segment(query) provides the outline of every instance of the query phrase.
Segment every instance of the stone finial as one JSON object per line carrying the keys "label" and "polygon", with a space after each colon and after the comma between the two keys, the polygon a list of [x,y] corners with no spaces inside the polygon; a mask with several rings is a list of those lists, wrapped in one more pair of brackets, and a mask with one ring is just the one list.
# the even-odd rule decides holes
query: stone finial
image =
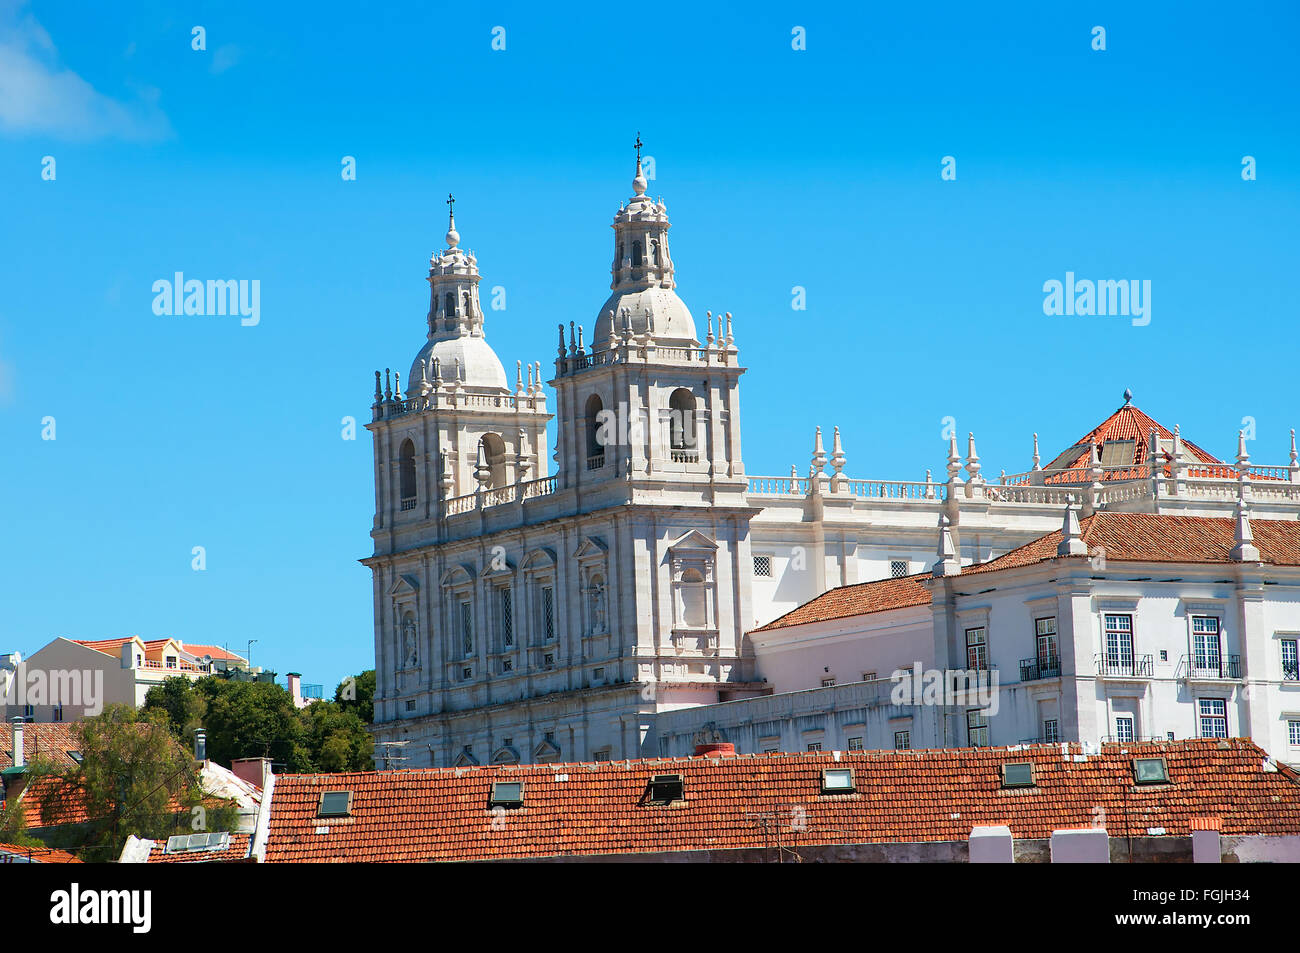
{"label": "stone finial", "polygon": [[1232,560],[1240,562],[1259,562],[1261,558],[1259,550],[1254,544],[1253,533],[1249,518],[1249,507],[1245,494],[1245,483],[1239,485],[1239,490],[1235,513],[1236,523],[1234,538],[1234,545],[1230,553]]}
{"label": "stone finial", "polygon": [[564,328],[562,323],[558,324],[559,332],[559,341],[558,354],[559,358],[564,358],[566,354],[564,335]]}
{"label": "stone finial", "polygon": [[792,492],[793,490],[793,485],[798,479],[798,474],[797,465],[793,464],[792,463],[790,473],[790,478],[792,482]]}
{"label": "stone finial", "polygon": [[432,360],[432,377],[435,387],[439,385],[441,381],[440,359],[435,356]]}
{"label": "stone finial", "polygon": [[827,458],[824,449],[821,427],[817,427],[815,433],[815,438],[814,449],[811,461],[813,468],[814,476],[822,473],[827,462]]}
{"label": "stone finial", "polygon": [[932,478],[932,470],[927,468],[926,473],[924,497],[926,499],[935,499],[935,490]]}
{"label": "stone finial", "polygon": [[1289,474],[1291,483],[1300,482],[1300,458],[1297,453],[1296,432],[1294,428],[1290,430],[1290,453]]}
{"label": "stone finial", "polygon": [[725,312],[726,324],[726,342],[729,347],[734,344],[734,339],[732,323],[732,316],[731,312]]}
{"label": "stone finial", "polygon": [[947,514],[941,512],[938,523],[939,532],[938,534],[937,559],[932,569],[933,577],[945,577],[957,575],[961,573],[960,561],[956,554],[951,528],[951,523]]}
{"label": "stone finial", "polygon": [[575,335],[576,323],[572,321],[570,323],[570,331],[568,352],[570,356],[576,356],[578,350]]}
{"label": "stone finial", "polygon": [[535,362],[536,376],[536,389],[538,394],[541,394],[542,390],[541,369],[541,361]]}
{"label": "stone finial", "polygon": [[382,401],[383,396],[381,384],[381,374],[377,369],[375,372],[375,402],[378,403]]}
{"label": "stone finial", "polygon": [[1039,451],[1038,434],[1034,432],[1033,440],[1032,470],[1036,471],[1041,470],[1041,459]]}
{"label": "stone finial", "polygon": [[400,371],[394,372],[394,396],[396,400],[401,401],[403,398],[400,383]]}
{"label": "stone finial", "polygon": [[1057,548],[1057,556],[1087,555],[1088,550],[1086,543],[1083,539],[1077,513],[1074,508],[1075,497],[1071,494],[1067,496],[1062,532],[1062,539]]}
{"label": "stone finial", "polygon": [[[955,434],[950,437],[949,451],[947,464],[948,480],[948,484],[953,485],[959,485],[963,483],[960,477],[961,463],[961,459],[958,453],[956,436]],[[955,498],[950,492],[950,499]]]}
{"label": "stone finial", "polygon": [[442,494],[444,498],[450,497],[454,484],[454,480],[451,468],[449,455],[443,450],[439,455],[439,460],[441,473],[440,482],[442,490]]}
{"label": "stone finial", "polygon": [[1238,447],[1236,459],[1240,475],[1245,479],[1246,471],[1250,464],[1250,458],[1246,446],[1246,439],[1244,434],[1244,430],[1238,430]]}
{"label": "stone finial", "polygon": [[713,330],[712,313],[710,310],[706,310],[706,338],[707,346],[712,347],[715,339]]}
{"label": "stone finial", "polygon": [[531,362],[527,367],[528,380],[527,385],[527,394],[531,396],[534,392],[535,384],[534,385],[533,366]]}
{"label": "stone finial", "polygon": [[420,379],[418,387],[419,394],[422,398],[429,393],[430,387],[428,376],[428,365],[426,360],[422,358],[419,363],[420,365]]}
{"label": "stone finial", "polygon": [[832,489],[838,492],[844,480],[842,473],[847,459],[843,451],[839,428],[835,426],[833,432],[833,441],[831,461],[834,472],[834,477],[832,483]]}
{"label": "stone finial", "polygon": [[391,377],[391,369],[387,368],[385,370],[385,388],[384,392],[386,400],[392,400]]}
{"label": "stone finial", "polygon": [[527,434],[523,428],[519,428],[517,432],[517,440],[516,469],[518,474],[517,482],[523,482],[527,472],[531,468],[531,463],[525,450]]}
{"label": "stone finial", "polygon": [[517,359],[516,390],[516,396],[522,396],[524,393],[523,382],[522,361]]}
{"label": "stone finial", "polygon": [[488,485],[491,481],[491,470],[488,464],[484,442],[480,439],[477,449],[476,464],[474,472],[475,479],[483,489],[487,489]]}
{"label": "stone finial", "polygon": [[1126,388],[1123,394],[1124,402],[1124,406],[1130,406],[1133,395],[1131,389]]}
{"label": "stone finial", "polygon": [[978,484],[984,482],[980,475],[981,465],[976,450],[973,431],[968,434],[968,453],[966,463],[966,467],[968,474],[968,479],[971,484]]}

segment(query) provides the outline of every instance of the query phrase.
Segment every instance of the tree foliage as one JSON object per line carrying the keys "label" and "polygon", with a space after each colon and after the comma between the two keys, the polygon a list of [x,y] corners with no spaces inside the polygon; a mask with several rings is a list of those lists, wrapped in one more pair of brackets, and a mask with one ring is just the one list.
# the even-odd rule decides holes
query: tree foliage
{"label": "tree foliage", "polygon": [[368,691],[365,672],[356,679],[356,698],[345,702],[319,700],[297,710],[287,690],[273,683],[233,681],[214,676],[192,681],[184,677],[172,678],[149,690],[143,710],[160,712],[179,741],[192,746],[194,729],[201,726],[206,730],[208,758],[227,766],[239,758],[267,757],[281,770],[292,773],[369,770],[372,766],[373,743],[360,712],[373,709],[374,673],[370,672]]}

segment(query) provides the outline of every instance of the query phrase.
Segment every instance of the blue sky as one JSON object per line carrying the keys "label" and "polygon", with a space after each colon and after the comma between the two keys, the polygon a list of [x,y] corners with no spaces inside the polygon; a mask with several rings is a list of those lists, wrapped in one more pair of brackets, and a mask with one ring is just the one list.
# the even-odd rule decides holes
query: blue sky
{"label": "blue sky", "polygon": [[[1232,454],[1243,416],[1256,420],[1255,462],[1285,463],[1293,408],[1300,115],[1293,41],[1300,18],[1294,3],[1253,4],[1248,15],[1200,3],[828,5],[571,4],[560,19],[538,4],[168,4],[0,3],[0,437],[3,441],[0,650],[34,651],[54,637],[165,636],[253,649],[253,662],[329,685],[374,663],[368,554],[373,501],[370,435],[341,440],[341,417],[367,420],[375,367],[407,368],[424,339],[428,256],[443,243],[446,192],[455,191],[461,239],[478,254],[485,285],[507,288],[507,310],[488,312],[487,335],[511,374],[516,359],[551,361],[557,322],[591,324],[607,293],[611,214],[630,193],[632,142],[639,130],[671,217],[679,292],[695,312],[732,310],[743,363],[744,459],[750,474],[806,471],[814,426],[840,426],[853,477],[914,480],[943,465],[942,418],[975,433],[987,475],[1027,468],[1034,430],[1049,458],[1112,411],[1130,386],[1140,407],[1221,457]],[[154,315],[152,283],[179,270],[190,277],[259,279],[261,321]],[[1152,281],[1151,320],[1043,315],[1043,284],[1066,275]],[[342,156],[356,156],[357,180],[341,180]],[[941,180],[941,157],[956,157],[957,180]],[[807,311],[791,310],[792,287],[806,287]],[[191,570],[192,547],[206,547],[207,570]],[[1258,180],[1241,179],[1245,155],[1256,157]],[[206,28],[206,51],[191,49],[193,26]],[[1090,48],[1095,25],[1106,27],[1106,51]],[[793,27],[806,28],[806,50],[791,50]],[[56,440],[41,440],[43,417],[55,417]],[[491,49],[493,27],[505,27],[506,50]],[[56,179],[42,180],[42,157],[55,157]]]}

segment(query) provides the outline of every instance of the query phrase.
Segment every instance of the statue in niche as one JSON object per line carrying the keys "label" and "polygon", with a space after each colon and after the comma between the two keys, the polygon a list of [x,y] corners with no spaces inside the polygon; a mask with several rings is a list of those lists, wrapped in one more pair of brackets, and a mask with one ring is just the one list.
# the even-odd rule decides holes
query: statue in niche
{"label": "statue in niche", "polygon": [[602,633],[606,631],[605,599],[605,588],[602,577],[595,576],[590,589],[593,626],[593,633]]}
{"label": "statue in niche", "polygon": [[416,626],[413,616],[407,613],[402,624],[402,636],[403,654],[406,668],[416,668],[419,664],[416,634]]}

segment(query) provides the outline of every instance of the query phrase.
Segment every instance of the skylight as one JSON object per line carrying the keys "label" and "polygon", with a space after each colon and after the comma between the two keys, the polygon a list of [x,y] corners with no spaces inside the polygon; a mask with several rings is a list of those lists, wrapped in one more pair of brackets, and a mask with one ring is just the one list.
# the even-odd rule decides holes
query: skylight
{"label": "skylight", "polygon": [[1146,784],[1169,783],[1169,778],[1165,758],[1148,758],[1146,759],[1134,759],[1133,764],[1135,783],[1140,784]]}
{"label": "skylight", "polygon": [[855,787],[852,768],[832,768],[823,770],[822,775],[822,793],[855,793]]}
{"label": "skylight", "polygon": [[328,791],[321,794],[318,812],[318,817],[342,817],[350,815],[351,791]]}
{"label": "skylight", "polygon": [[667,804],[677,800],[684,800],[684,781],[681,775],[672,774],[668,775],[654,775],[649,783],[649,801],[658,803]]}
{"label": "skylight", "polygon": [[523,806],[523,783],[518,781],[493,782],[490,796],[489,807],[495,807],[518,808]]}
{"label": "skylight", "polygon": [[1027,787],[1035,786],[1034,767],[1033,762],[1024,762],[1020,763],[1008,763],[1003,765],[1002,787],[1006,788]]}

